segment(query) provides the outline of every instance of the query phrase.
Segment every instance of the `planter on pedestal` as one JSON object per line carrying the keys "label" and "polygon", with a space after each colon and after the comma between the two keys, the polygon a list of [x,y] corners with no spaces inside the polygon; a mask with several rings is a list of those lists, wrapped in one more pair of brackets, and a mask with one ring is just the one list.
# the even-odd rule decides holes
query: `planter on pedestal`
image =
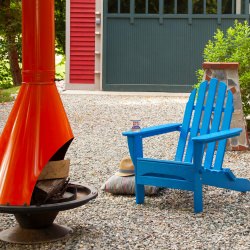
{"label": "planter on pedestal", "polygon": [[216,78],[221,81],[225,82],[230,90],[232,91],[234,98],[234,111],[232,119],[231,128],[237,127],[242,128],[242,132],[240,136],[229,139],[228,150],[238,150],[240,151],[249,149],[249,138],[248,138],[246,122],[243,112],[241,95],[238,71],[239,63],[234,62],[230,63],[220,62],[204,62],[202,66],[204,70],[203,80],[208,80],[208,81],[212,78]]}

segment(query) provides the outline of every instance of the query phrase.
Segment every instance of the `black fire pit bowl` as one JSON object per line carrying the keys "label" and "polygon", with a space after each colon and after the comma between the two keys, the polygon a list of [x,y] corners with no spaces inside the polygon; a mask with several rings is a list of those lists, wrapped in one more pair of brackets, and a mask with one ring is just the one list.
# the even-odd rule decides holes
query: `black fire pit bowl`
{"label": "black fire pit bowl", "polygon": [[68,235],[73,229],[53,223],[57,215],[60,211],[72,209],[81,206],[85,204],[91,200],[97,197],[97,191],[90,187],[77,184],[70,184],[65,193],[65,198],[60,202],[55,203],[51,204],[46,204],[38,206],[4,206],[0,205],[0,213],[5,213],[14,214],[15,217],[19,225],[15,227],[0,232],[0,240],[7,242],[14,243],[24,244],[41,243],[55,241],[60,240],[68,236]]}

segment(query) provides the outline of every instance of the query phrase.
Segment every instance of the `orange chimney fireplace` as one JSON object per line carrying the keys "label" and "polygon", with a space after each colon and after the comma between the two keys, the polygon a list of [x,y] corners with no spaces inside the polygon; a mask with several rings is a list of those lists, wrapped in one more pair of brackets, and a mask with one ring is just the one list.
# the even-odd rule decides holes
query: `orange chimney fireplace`
{"label": "orange chimney fireplace", "polygon": [[70,143],[73,139],[73,134],[54,81],[55,69],[55,49],[54,44],[55,40],[54,27],[54,0],[22,0],[22,31],[23,46],[22,85],[9,117],[0,138],[0,205],[13,205],[18,206],[29,205],[34,187],[43,168],[49,160],[59,160],[63,159]]}

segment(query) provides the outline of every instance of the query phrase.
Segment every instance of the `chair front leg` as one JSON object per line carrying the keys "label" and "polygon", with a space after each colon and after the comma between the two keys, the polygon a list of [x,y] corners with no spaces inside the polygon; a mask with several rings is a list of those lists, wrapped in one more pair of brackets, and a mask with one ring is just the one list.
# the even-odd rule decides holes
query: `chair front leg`
{"label": "chair front leg", "polygon": [[202,164],[203,146],[203,144],[194,142],[194,164],[195,168],[194,179],[194,212],[197,213],[201,212],[203,211],[203,207],[202,180],[201,170]]}
{"label": "chair front leg", "polygon": [[135,169],[135,185],[136,203],[139,204],[143,204],[144,202],[145,192],[144,185],[140,184],[138,184],[139,175],[137,173],[138,168],[137,165],[137,159],[143,157],[143,148],[142,137],[138,136],[136,137],[128,137],[128,146],[131,158],[133,162]]}

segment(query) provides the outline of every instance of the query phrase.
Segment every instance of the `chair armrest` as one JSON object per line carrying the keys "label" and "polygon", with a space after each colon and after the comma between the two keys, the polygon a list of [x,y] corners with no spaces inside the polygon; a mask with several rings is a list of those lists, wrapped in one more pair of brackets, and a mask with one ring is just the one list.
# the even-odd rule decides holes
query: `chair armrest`
{"label": "chair armrest", "polygon": [[121,133],[125,136],[130,137],[138,137],[138,136],[142,138],[153,136],[157,135],[171,132],[175,131],[179,131],[182,124],[178,123],[175,123],[171,124],[166,124],[152,127],[144,128],[139,131],[129,131]]}
{"label": "chair armrest", "polygon": [[198,136],[192,138],[193,141],[199,143],[207,143],[212,142],[229,138],[234,137],[240,135],[240,134],[242,130],[241,128],[234,128],[232,129],[225,130],[218,132],[216,132],[204,135]]}

